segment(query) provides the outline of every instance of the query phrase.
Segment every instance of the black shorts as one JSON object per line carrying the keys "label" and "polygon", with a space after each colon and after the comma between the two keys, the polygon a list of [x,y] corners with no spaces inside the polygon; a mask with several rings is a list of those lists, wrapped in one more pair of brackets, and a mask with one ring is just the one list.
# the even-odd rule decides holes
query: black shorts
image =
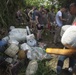
{"label": "black shorts", "polygon": [[45,27],[41,25],[42,26],[38,26],[37,24],[37,29],[39,30],[41,30]]}

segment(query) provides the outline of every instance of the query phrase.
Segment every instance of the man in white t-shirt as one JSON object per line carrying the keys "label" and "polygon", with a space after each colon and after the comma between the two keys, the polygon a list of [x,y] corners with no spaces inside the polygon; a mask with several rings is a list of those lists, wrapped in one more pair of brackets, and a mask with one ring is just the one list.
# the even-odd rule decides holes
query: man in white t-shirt
{"label": "man in white t-shirt", "polygon": [[[69,63],[68,61],[69,64],[68,69],[65,69],[63,70],[64,63],[64,62],[67,57],[67,56],[60,55],[58,59],[57,66],[57,70],[56,68],[57,72],[57,75],[62,75],[62,73],[64,70],[64,75],[73,75],[73,73],[74,71],[75,69],[76,70],[75,63],[76,65],[76,59],[72,58],[71,58],[73,55],[70,57],[69,56]],[[71,3],[70,6],[70,12],[72,16],[73,14],[76,18],[76,1],[75,3]],[[76,20],[75,18],[72,24],[72,25],[76,25]],[[73,67],[74,69],[73,71],[73,69]],[[65,36],[65,38],[66,38],[66,37]],[[64,41],[65,41],[65,40],[64,39]],[[70,54],[70,53],[69,52],[69,54]]]}
{"label": "man in white t-shirt", "polygon": [[56,26],[57,24],[56,29],[54,39],[54,43],[60,42],[60,32],[61,28],[63,25],[63,21],[66,21],[66,19],[63,19],[62,16],[62,12],[65,12],[66,10],[66,8],[65,7],[61,7],[61,9],[57,12],[56,17]]}

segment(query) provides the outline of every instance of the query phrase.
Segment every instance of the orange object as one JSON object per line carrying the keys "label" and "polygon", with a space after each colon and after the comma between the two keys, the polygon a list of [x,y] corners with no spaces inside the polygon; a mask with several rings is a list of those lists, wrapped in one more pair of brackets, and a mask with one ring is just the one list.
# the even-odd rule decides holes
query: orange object
{"label": "orange object", "polygon": [[24,59],[26,58],[27,51],[21,50],[19,50],[18,55],[18,59],[21,59],[19,60]]}
{"label": "orange object", "polygon": [[46,51],[46,53],[53,54],[61,55],[70,56],[72,57],[73,55],[76,56],[76,50],[74,49],[66,49],[54,48],[47,48]]}

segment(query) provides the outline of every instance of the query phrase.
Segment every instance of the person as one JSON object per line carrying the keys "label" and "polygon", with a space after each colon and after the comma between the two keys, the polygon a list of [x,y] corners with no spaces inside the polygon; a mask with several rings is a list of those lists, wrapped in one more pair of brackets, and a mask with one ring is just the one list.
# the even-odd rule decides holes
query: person
{"label": "person", "polygon": [[55,7],[52,7],[49,13],[48,14],[48,23],[50,26],[50,31],[53,35],[55,32]]}
{"label": "person", "polygon": [[71,25],[74,19],[74,17],[70,12],[68,9],[67,13],[66,17],[67,17],[68,20],[67,20],[66,24]]}
{"label": "person", "polygon": [[30,19],[30,26],[31,24],[30,28],[35,30],[36,26],[36,22],[35,18],[37,10],[37,9],[34,5],[30,11],[29,11],[28,15]]}
{"label": "person", "polygon": [[72,25],[76,25],[76,1],[74,4],[73,2],[70,6],[70,13],[74,16],[74,20],[72,24]]}
{"label": "person", "polygon": [[18,8],[18,11],[16,13],[16,19],[19,24],[23,23],[24,21],[22,14],[22,12],[20,8]]}
{"label": "person", "polygon": [[[68,56],[64,56],[60,55],[58,59],[57,68],[57,75],[61,75],[63,66],[64,61],[67,57]],[[70,57],[69,58],[69,66],[67,70],[67,73],[70,73],[67,75],[72,75],[72,69],[74,66],[76,62],[76,60]],[[71,3],[70,6],[70,13],[76,17],[76,3]],[[76,23],[76,19],[75,21],[74,19],[73,24]]]}
{"label": "person", "polygon": [[63,25],[63,21],[65,21],[67,20],[62,17],[62,12],[65,12],[66,11],[66,7],[61,7],[61,9],[57,12],[56,17],[56,26],[54,39],[54,43],[60,42],[60,32],[61,28]]}
{"label": "person", "polygon": [[28,14],[30,10],[30,8],[26,8],[24,11],[24,14],[25,12],[27,22],[31,21],[30,20],[29,16],[28,15]]}
{"label": "person", "polygon": [[43,18],[44,26],[46,29],[48,22],[48,15],[49,9],[44,9],[44,11],[42,12]]}
{"label": "person", "polygon": [[50,13],[49,11],[48,18],[51,23],[53,23],[55,20],[55,11],[54,13],[55,8],[52,7]]}
{"label": "person", "polygon": [[42,40],[42,33],[41,33],[44,27],[43,17],[43,13],[42,12],[44,11],[44,7],[42,6],[41,5],[40,9],[36,14],[36,19],[37,31],[37,40],[40,41]]}

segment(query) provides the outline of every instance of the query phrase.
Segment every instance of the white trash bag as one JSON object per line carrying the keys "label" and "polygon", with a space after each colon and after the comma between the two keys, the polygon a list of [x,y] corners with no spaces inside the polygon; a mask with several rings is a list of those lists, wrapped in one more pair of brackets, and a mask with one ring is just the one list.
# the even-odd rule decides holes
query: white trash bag
{"label": "white trash bag", "polygon": [[65,47],[70,48],[76,48],[76,26],[70,26],[65,32],[62,37],[61,40],[62,43]]}
{"label": "white trash bag", "polygon": [[19,45],[18,44],[20,43],[16,40],[12,40],[14,39],[11,40],[11,39],[8,41],[8,45],[13,44]]}
{"label": "white trash bag", "polygon": [[20,45],[21,50],[27,51],[25,50],[31,50],[31,47],[26,43],[24,43]]}
{"label": "white trash bag", "polygon": [[61,38],[64,33],[71,25],[66,25],[62,26],[60,34]]}
{"label": "white trash bag", "polygon": [[9,35],[10,35],[20,34],[18,33],[23,34],[25,33],[27,36],[27,30],[23,28],[14,28],[16,29],[12,29],[9,33]]}
{"label": "white trash bag", "polygon": [[38,65],[37,60],[31,60],[28,65],[26,69],[25,75],[34,75],[36,72],[38,68]]}
{"label": "white trash bag", "polygon": [[35,39],[31,39],[27,41],[27,44],[32,47],[36,46],[37,45],[37,41]]}
{"label": "white trash bag", "polygon": [[26,39],[27,34],[27,30],[22,28],[14,28],[16,29],[12,29],[9,33],[9,38],[15,40],[17,40],[19,42],[27,40]]}
{"label": "white trash bag", "polygon": [[51,55],[48,54],[44,51],[46,50],[40,47],[31,47],[31,50],[28,50],[27,54],[27,58],[31,60],[40,60],[47,59],[51,59]]}
{"label": "white trash bag", "polygon": [[7,36],[1,39],[5,41],[8,42],[9,38],[8,36]]}
{"label": "white trash bag", "polygon": [[27,44],[32,47],[37,45],[37,40],[36,42],[34,34],[31,34],[26,36]]}
{"label": "white trash bag", "polygon": [[16,28],[14,26],[9,26],[11,27],[8,29],[12,30]]}
{"label": "white trash bag", "polygon": [[30,35],[31,34],[30,30],[28,26],[26,26],[27,34]]}
{"label": "white trash bag", "polygon": [[6,62],[11,63],[13,62],[13,59],[9,57],[5,59]]}
{"label": "white trash bag", "polygon": [[19,34],[9,35],[9,38],[12,40],[17,40],[18,42],[25,41],[26,40],[26,36],[27,35],[23,34],[17,33]]}

